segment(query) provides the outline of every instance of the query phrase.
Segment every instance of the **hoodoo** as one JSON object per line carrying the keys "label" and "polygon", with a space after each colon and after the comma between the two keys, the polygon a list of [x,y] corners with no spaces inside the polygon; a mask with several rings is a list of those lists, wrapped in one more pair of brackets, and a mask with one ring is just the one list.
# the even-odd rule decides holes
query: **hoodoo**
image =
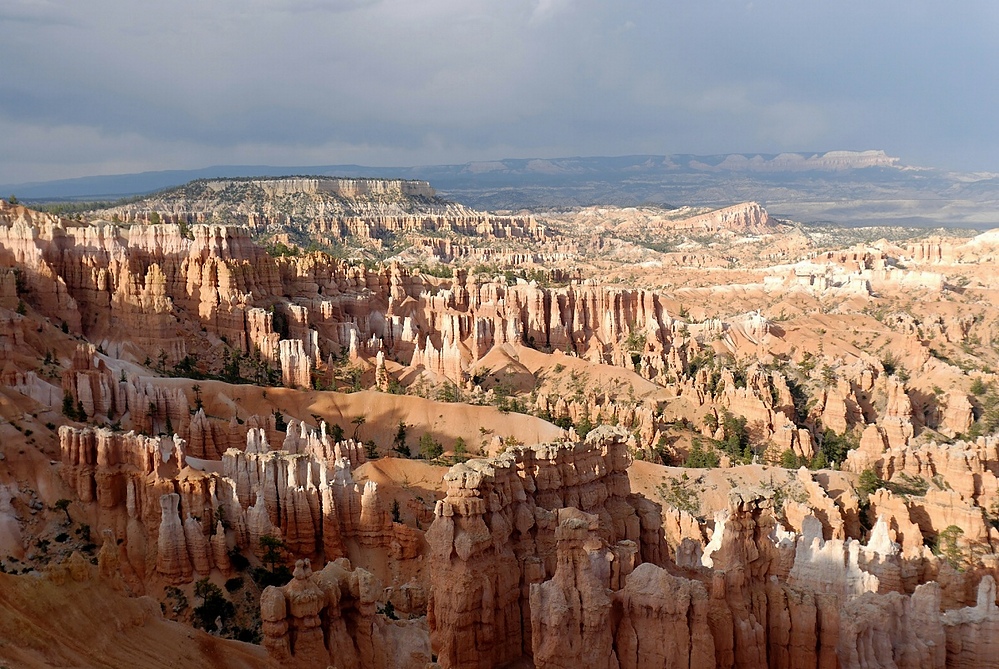
{"label": "hoodoo", "polygon": [[[999,666],[990,638],[999,626],[995,581],[999,574],[999,403],[994,235],[879,239],[847,228],[830,237],[775,218],[754,201],[719,208],[601,207],[491,214],[448,201],[425,182],[304,177],[205,180],[68,219],[0,202],[0,588],[0,663],[13,666],[168,666],[198,666],[231,657],[231,665],[416,669],[722,667],[830,668]],[[850,161],[882,166],[883,155],[824,155],[825,170]],[[767,162],[773,169],[806,169],[817,160],[785,157]]]}

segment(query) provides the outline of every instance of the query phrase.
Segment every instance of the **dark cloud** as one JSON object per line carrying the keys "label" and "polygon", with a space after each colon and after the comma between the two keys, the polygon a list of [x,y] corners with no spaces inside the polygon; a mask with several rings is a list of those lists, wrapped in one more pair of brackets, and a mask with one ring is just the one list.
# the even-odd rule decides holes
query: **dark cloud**
{"label": "dark cloud", "polygon": [[4,87],[0,99],[0,183],[44,179],[132,168],[159,169],[239,162],[417,164],[509,157],[645,153],[695,153],[882,148],[912,163],[999,171],[999,132],[993,127],[999,100],[998,4],[983,0],[948,5],[922,0],[871,2],[805,3],[799,0],[671,2],[575,0],[333,0],[175,0],[150,6],[117,0],[13,0],[0,9],[0,63],[4,63]]}

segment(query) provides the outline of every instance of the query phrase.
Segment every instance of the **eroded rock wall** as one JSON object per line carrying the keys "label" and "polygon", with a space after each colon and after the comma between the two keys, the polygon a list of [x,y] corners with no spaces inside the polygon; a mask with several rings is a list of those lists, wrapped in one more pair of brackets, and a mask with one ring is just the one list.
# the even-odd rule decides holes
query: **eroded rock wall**
{"label": "eroded rock wall", "polygon": [[310,669],[314,667],[335,666],[350,669],[424,669],[432,659],[424,620],[392,621],[376,613],[376,604],[382,589],[375,578],[365,570],[352,568],[348,560],[343,559],[328,563],[320,572],[313,572],[309,560],[299,560],[295,565],[293,581],[283,587],[267,587],[261,595],[261,617],[263,621],[264,645],[280,666]]}
{"label": "eroded rock wall", "polygon": [[62,427],[59,432],[62,455],[62,477],[83,503],[95,503],[102,512],[102,522],[115,528],[136,574],[157,573],[172,583],[189,582],[195,573],[206,577],[212,568],[227,569],[227,545],[234,545],[245,553],[261,553],[260,537],[270,535],[282,540],[291,555],[332,560],[346,555],[345,540],[356,540],[363,549],[390,553],[398,559],[415,559],[423,549],[418,532],[393,521],[375,483],[356,484],[349,471],[364,461],[363,450],[353,441],[333,443],[325,431],[292,422],[282,450],[272,450],[261,427],[249,429],[244,450],[229,448],[220,461],[187,458],[187,443],[179,437],[152,437],[103,429]]}
{"label": "eroded rock wall", "polygon": [[664,560],[665,550],[660,518],[639,513],[637,496],[631,494],[626,469],[630,461],[627,431],[610,427],[593,430],[584,443],[547,444],[528,447],[515,447],[494,458],[457,465],[446,475],[447,497],[438,503],[427,537],[432,558],[430,566],[431,597],[428,609],[432,639],[443,667],[489,667],[509,663],[531,651],[530,585],[542,583],[555,573],[559,563],[556,534],[560,519],[572,507],[591,515],[595,533],[621,553],[627,545],[633,558],[611,560],[607,569],[621,577],[635,561]]}

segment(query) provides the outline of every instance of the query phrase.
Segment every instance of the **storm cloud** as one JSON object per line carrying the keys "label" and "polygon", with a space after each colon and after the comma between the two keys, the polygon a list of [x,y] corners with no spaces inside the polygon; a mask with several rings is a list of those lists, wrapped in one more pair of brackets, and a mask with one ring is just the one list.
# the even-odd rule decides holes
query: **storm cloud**
{"label": "storm cloud", "polygon": [[0,9],[0,183],[220,164],[324,164],[415,165],[517,157],[883,149],[909,163],[965,170],[999,170],[999,73],[999,4],[988,0],[946,4],[926,0],[843,2],[692,0],[662,2],[579,0],[166,0],[162,2],[5,0]]}

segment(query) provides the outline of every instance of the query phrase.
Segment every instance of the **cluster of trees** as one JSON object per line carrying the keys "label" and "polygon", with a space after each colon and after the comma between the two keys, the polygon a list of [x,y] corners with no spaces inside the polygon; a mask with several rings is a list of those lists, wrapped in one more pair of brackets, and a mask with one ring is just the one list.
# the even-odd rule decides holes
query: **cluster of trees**
{"label": "cluster of trees", "polygon": [[[194,595],[201,601],[193,610],[192,621],[197,627],[224,637],[252,643],[259,643],[261,639],[259,612],[257,607],[251,603],[250,608],[241,615],[232,600],[228,598],[221,588],[205,577],[195,582]],[[259,538],[262,560],[267,566],[259,566],[249,571],[249,576],[259,589],[272,585],[282,586],[288,583],[294,576],[284,563],[286,546],[282,538],[271,535],[264,535]],[[233,567],[240,572],[248,570],[251,564],[236,548],[229,553]],[[225,581],[225,591],[231,595],[245,587],[244,576],[238,575]],[[186,607],[186,598],[180,593],[174,596],[182,600],[180,607]],[[250,597],[249,602],[256,601]]]}
{"label": "cluster of trees", "polygon": [[[721,428],[724,436],[719,440],[694,437],[689,453],[682,466],[702,468],[718,466],[720,452],[728,455],[732,462],[747,464],[763,454],[766,444],[753,441],[745,416],[737,416],[723,410],[720,421],[713,413],[704,416],[705,425],[713,432]],[[791,470],[805,465],[812,469],[828,468],[844,461],[849,450],[856,448],[859,444],[859,435],[855,432],[839,434],[828,428],[817,435],[815,457],[810,461],[803,459],[789,449],[780,455],[780,466]]]}
{"label": "cluster of trees", "polygon": [[[421,435],[418,444],[417,457],[429,460],[440,458],[444,453],[444,448],[442,443],[434,438],[431,433],[426,432]],[[409,426],[404,422],[400,420],[394,437],[392,451],[405,458],[411,458],[415,456],[410,447],[406,442]],[[454,450],[456,456],[463,456],[467,449],[464,439],[460,437],[456,440]]]}
{"label": "cluster of trees", "polygon": [[886,481],[880,478],[872,468],[867,468],[861,472],[858,478],[857,491],[862,500],[866,500],[867,496],[879,489],[886,489],[898,496],[904,497],[911,496],[922,496],[927,493],[930,483],[920,476],[913,476],[903,473],[898,474],[892,481]]}
{"label": "cluster of trees", "polygon": [[196,353],[187,354],[171,367],[167,365],[168,355],[162,349],[154,362],[148,355],[142,364],[168,377],[198,380],[217,380],[232,384],[251,383],[258,385],[281,386],[281,373],[279,369],[273,369],[270,364],[260,358],[259,351],[252,355],[226,345],[222,348],[222,361],[218,371],[206,368]]}
{"label": "cluster of trees", "polygon": [[733,462],[746,463],[752,462],[753,456],[759,454],[760,445],[751,443],[749,432],[747,428],[747,419],[743,416],[736,416],[726,410],[722,412],[720,421],[713,413],[705,414],[704,419],[705,425],[714,433],[721,426],[724,437],[720,440],[710,440],[713,446],[704,451],[700,438],[695,438],[692,447],[697,446],[699,451],[694,457],[694,462],[703,463],[707,457],[707,462],[714,462],[714,465],[694,464],[687,464],[691,459],[689,455],[684,465],[690,467],[717,466],[718,456],[714,451],[715,448],[728,455]]}
{"label": "cluster of trees", "polygon": [[65,390],[62,405],[62,412],[68,419],[85,422],[88,417],[81,401],[76,401],[74,404],[74,399],[70,391]]}
{"label": "cluster of trees", "polygon": [[975,421],[965,436],[970,439],[975,439],[979,436],[991,434],[999,430],[999,395],[991,382],[987,383],[980,377],[975,377],[970,388],[975,404]]}

